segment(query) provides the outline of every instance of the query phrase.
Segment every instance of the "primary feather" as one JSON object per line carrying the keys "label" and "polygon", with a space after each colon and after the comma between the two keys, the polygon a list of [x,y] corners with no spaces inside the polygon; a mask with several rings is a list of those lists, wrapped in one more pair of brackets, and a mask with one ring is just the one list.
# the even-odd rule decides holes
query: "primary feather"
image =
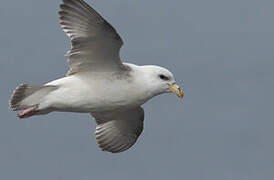
{"label": "primary feather", "polygon": [[64,3],[60,5],[61,11],[60,9],[59,14],[60,24],[65,33],[70,37],[72,46],[70,51],[68,53],[70,70],[68,73],[68,75],[83,71],[97,70],[98,68],[102,70],[104,68],[108,70],[111,69],[111,70],[119,68],[124,65],[120,60],[119,53],[120,49],[123,44],[122,40],[114,28],[106,21],[92,8],[82,0],[64,0]]}

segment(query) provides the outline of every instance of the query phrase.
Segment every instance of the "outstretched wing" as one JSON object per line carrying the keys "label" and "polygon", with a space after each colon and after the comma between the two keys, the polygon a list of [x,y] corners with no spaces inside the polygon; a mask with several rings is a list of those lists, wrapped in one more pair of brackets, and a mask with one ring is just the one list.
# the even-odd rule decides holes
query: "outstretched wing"
{"label": "outstretched wing", "polygon": [[144,111],[142,107],[138,107],[136,108],[124,111],[114,111],[108,112],[92,113],[96,120],[97,124],[95,133],[97,142],[100,148],[104,151],[108,151],[114,153],[118,153],[124,151],[128,149],[133,145],[134,145],[137,140],[143,129]]}
{"label": "outstretched wing", "polygon": [[71,39],[71,49],[68,53],[70,70],[68,73],[68,75],[76,73],[82,71],[94,71],[113,70],[119,68],[123,66],[119,56],[119,52],[121,47],[123,43],[121,38],[114,28],[105,20],[95,10],[82,0],[63,0],[63,4],[60,5],[61,10],[59,11],[60,19],[60,23],[62,28]]}

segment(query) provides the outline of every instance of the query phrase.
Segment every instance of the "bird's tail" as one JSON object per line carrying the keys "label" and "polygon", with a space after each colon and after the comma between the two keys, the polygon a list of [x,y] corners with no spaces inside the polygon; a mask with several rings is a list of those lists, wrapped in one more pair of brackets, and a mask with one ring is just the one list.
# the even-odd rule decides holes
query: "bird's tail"
{"label": "bird's tail", "polygon": [[58,86],[37,86],[25,84],[22,84],[16,88],[13,93],[10,99],[9,104],[10,107],[13,111],[22,110],[24,111],[20,113],[17,115],[21,118],[29,117],[31,113],[33,116],[33,112],[38,108],[40,103],[42,102],[44,97],[52,91],[56,90]]}

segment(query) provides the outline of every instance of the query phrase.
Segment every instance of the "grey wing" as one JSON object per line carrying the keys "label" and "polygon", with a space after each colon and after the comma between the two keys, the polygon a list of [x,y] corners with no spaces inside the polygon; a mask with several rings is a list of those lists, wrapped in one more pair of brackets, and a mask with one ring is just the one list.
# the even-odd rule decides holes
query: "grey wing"
{"label": "grey wing", "polygon": [[123,66],[119,56],[119,52],[121,47],[123,43],[121,38],[114,28],[95,11],[95,10],[82,0],[63,0],[63,4],[60,5],[61,11],[60,9],[59,14],[60,24],[65,33],[70,37],[71,41],[71,49],[68,53],[70,70],[68,73],[68,75],[84,71],[101,71],[105,69],[109,70],[113,70],[119,68]]}
{"label": "grey wing", "polygon": [[95,134],[97,142],[99,146],[102,150],[114,153],[118,153],[124,151],[128,149],[133,145],[134,145],[141,133],[143,129],[144,111],[142,107],[138,107],[136,108],[124,111],[116,111],[108,112],[92,113],[96,120],[97,124]]}

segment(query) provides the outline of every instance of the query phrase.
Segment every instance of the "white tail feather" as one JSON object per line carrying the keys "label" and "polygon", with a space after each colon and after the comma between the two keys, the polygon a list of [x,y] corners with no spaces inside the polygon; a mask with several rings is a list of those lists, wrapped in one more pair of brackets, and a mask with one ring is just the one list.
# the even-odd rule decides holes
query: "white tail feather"
{"label": "white tail feather", "polygon": [[43,98],[45,96],[52,91],[56,90],[59,87],[55,86],[35,86],[26,84],[22,84],[15,89],[10,99],[9,104],[11,109],[15,111],[18,110],[22,110],[35,105],[39,105]]}

